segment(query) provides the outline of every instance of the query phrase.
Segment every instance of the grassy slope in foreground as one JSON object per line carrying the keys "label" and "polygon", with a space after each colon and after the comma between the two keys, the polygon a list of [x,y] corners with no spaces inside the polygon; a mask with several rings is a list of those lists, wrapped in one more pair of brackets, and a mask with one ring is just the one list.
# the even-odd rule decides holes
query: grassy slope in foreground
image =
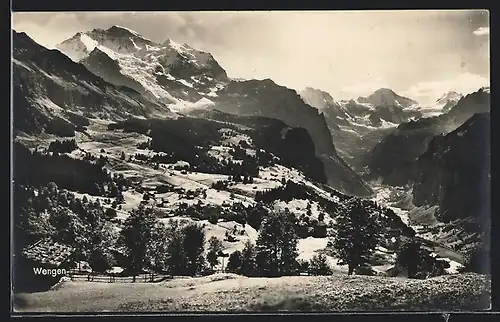
{"label": "grassy slope in foreground", "polygon": [[474,274],[462,274],[442,276],[425,280],[413,280],[409,279],[342,275],[307,277],[248,278],[231,274],[217,274],[205,277],[176,279],[155,284],[137,283],[66,282],[47,292],[16,295],[16,310],[23,312],[74,312],[189,311],[395,311],[399,310],[420,311],[455,311],[488,309],[490,302],[490,277]]}

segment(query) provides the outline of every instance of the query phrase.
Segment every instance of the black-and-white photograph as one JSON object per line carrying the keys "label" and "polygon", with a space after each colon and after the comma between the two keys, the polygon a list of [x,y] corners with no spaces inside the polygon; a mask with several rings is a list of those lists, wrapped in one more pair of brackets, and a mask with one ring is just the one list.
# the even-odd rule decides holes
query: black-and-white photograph
{"label": "black-and-white photograph", "polygon": [[19,313],[136,312],[294,312],[481,311],[491,308],[490,238],[490,56],[489,11],[485,10],[387,10],[373,11],[12,12],[12,42],[12,310]]}

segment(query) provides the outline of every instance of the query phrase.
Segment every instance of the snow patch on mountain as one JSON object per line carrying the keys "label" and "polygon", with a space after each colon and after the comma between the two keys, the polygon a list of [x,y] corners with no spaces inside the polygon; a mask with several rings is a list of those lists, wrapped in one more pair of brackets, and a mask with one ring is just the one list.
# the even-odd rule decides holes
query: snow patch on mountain
{"label": "snow patch on mountain", "polygon": [[382,119],[381,121],[382,123],[380,127],[378,128],[383,128],[385,129],[390,128],[394,128],[398,126],[398,124],[384,120]]}
{"label": "snow patch on mountain", "polygon": [[137,45],[131,37],[130,40],[135,48],[138,50],[139,50],[143,49]]}
{"label": "snow patch on mountain", "polygon": [[22,67],[31,72],[34,72],[34,70],[30,67],[24,63],[14,58],[12,58],[12,63]]}
{"label": "snow patch on mountain", "polygon": [[193,88],[193,84],[190,83],[183,79],[177,79],[176,81],[188,87]]}
{"label": "snow patch on mountain", "polygon": [[177,112],[185,113],[186,112],[197,109],[203,109],[212,107],[216,104],[215,103],[207,98],[203,98],[194,103],[190,102],[176,99],[178,101],[177,102],[168,106],[172,111]]}
{"label": "snow patch on mountain", "polygon": [[84,45],[86,49],[86,52],[90,53],[94,48],[98,46],[98,44],[95,40],[91,38],[87,35],[85,34],[81,34],[80,37],[80,39]]}

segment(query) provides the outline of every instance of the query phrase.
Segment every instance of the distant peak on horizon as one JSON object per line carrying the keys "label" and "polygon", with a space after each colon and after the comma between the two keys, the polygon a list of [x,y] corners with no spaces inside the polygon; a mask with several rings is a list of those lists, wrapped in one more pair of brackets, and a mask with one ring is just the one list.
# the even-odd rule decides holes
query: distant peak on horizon
{"label": "distant peak on horizon", "polygon": [[394,105],[398,106],[399,105],[403,107],[408,107],[419,103],[412,99],[398,94],[393,90],[389,88],[384,87],[377,90],[368,96],[363,98],[362,96],[358,97],[357,101],[361,103],[369,103],[375,106],[386,105]]}
{"label": "distant peak on horizon", "polygon": [[123,30],[127,31],[136,35],[139,35],[139,33],[134,30],[131,29],[120,25],[114,25],[112,26],[107,30],[110,31],[115,29],[119,30]]}

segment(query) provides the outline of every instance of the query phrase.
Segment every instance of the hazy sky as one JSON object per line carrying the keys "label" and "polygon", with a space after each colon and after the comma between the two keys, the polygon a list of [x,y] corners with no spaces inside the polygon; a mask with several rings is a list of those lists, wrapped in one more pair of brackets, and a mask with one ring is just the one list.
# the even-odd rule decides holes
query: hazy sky
{"label": "hazy sky", "polygon": [[300,90],[307,86],[326,90],[336,99],[356,98],[361,95],[366,95],[381,87],[388,87],[420,101],[433,100],[446,91],[470,92],[489,84],[489,15],[487,11],[468,11],[294,11],[196,12],[89,12],[13,13],[13,29],[23,31],[45,47],[52,47],[78,32],[99,28],[106,29],[115,24],[127,27],[154,41],[162,42],[168,38],[181,43],[185,42],[198,49],[211,52],[231,77],[254,78],[272,78],[276,83]]}

